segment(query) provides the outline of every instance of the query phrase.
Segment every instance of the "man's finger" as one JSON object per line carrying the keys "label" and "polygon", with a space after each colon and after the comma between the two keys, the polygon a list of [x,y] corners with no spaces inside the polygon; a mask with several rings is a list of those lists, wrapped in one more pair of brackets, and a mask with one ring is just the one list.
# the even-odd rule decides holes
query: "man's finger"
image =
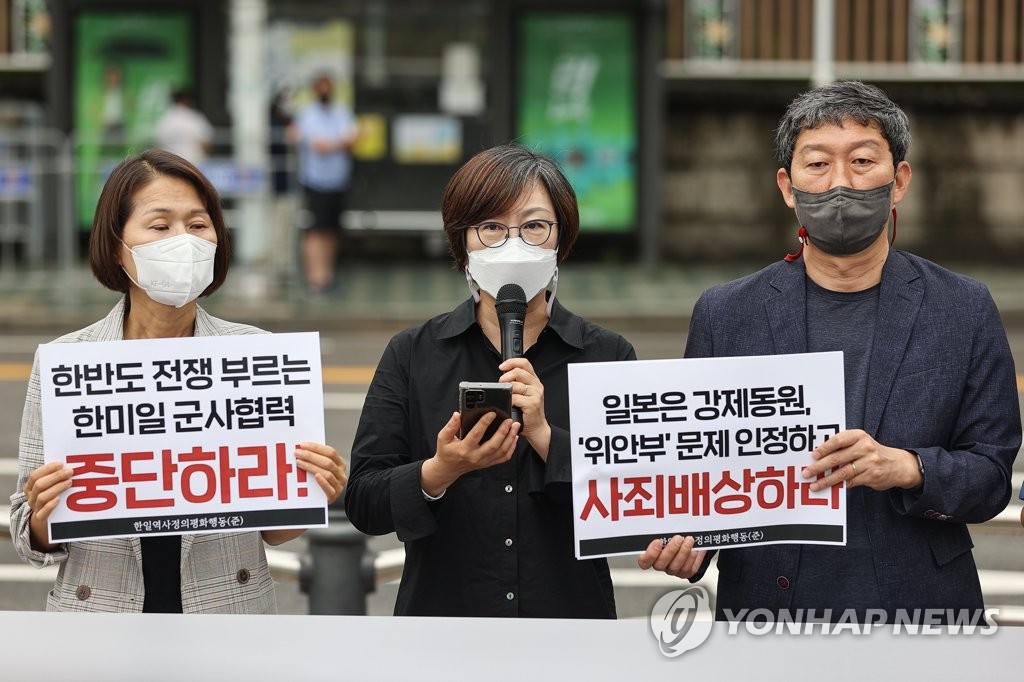
{"label": "man's finger", "polygon": [[681,576],[686,566],[689,565],[691,558],[691,552],[694,542],[693,537],[687,536],[682,542],[675,556],[671,562],[666,572],[672,575]]}
{"label": "man's finger", "polygon": [[638,559],[638,564],[640,568],[645,570],[651,568],[660,554],[664,544],[662,539],[656,537],[648,546],[642,555]]}
{"label": "man's finger", "polygon": [[683,545],[684,539],[680,536],[675,534],[663,548],[659,556],[653,565],[655,569],[661,571],[665,571],[676,557]]}

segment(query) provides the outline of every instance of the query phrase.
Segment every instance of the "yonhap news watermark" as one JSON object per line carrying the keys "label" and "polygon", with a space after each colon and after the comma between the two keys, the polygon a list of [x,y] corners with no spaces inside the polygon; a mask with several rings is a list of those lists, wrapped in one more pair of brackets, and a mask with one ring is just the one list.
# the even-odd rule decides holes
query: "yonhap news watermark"
{"label": "yonhap news watermark", "polygon": [[998,630],[998,609],[971,609],[925,608],[887,610],[883,609],[868,609],[860,612],[855,609],[792,609],[772,610],[761,608],[757,609],[722,610],[728,624],[727,633],[731,635],[739,634],[741,630],[747,634],[757,636],[772,634],[815,635],[870,635],[876,633],[896,635],[992,635]]}
{"label": "yonhap news watermark", "polygon": [[650,630],[662,655],[673,658],[699,648],[715,633],[728,636],[917,636],[990,636],[998,631],[999,608],[983,608],[845,609],[841,610],[804,608],[796,609],[722,609],[723,620],[716,627],[708,593],[702,586],[693,585],[664,594],[653,606],[649,618]]}

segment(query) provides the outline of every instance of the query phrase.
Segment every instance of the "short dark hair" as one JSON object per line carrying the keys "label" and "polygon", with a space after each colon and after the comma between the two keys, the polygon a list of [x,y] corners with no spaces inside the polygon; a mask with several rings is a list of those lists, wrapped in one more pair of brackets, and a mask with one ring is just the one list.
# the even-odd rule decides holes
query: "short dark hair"
{"label": "short dark hair", "polygon": [[186,104],[191,103],[193,99],[192,92],[189,88],[181,87],[174,89],[171,93],[171,100],[177,104]]}
{"label": "short dark hair", "polygon": [[97,280],[107,288],[122,293],[128,293],[130,281],[119,260],[119,256],[125,224],[135,208],[134,200],[137,192],[159,177],[175,177],[189,183],[196,191],[212,221],[217,239],[217,247],[214,259],[214,279],[200,296],[207,296],[217,290],[225,281],[231,256],[230,243],[218,193],[209,180],[193,164],[174,153],[158,149],[151,149],[121,161],[113,170],[104,185],[97,204],[89,244],[89,258],[92,271]]}
{"label": "short dark hair", "polygon": [[468,263],[466,244],[466,230],[469,226],[513,209],[523,196],[539,181],[550,195],[558,225],[558,263],[564,262],[576,241],[579,231],[579,213],[576,195],[571,184],[553,160],[511,142],[479,152],[466,162],[450,179],[444,191],[442,202],[442,221],[457,270],[464,270]]}
{"label": "short dark hair", "polygon": [[908,117],[880,88],[857,81],[839,81],[801,94],[790,103],[780,122],[775,135],[777,162],[789,173],[797,139],[802,131],[826,125],[842,126],[848,120],[861,125],[876,124],[888,144],[893,158],[894,166],[905,160],[911,144],[911,136]]}

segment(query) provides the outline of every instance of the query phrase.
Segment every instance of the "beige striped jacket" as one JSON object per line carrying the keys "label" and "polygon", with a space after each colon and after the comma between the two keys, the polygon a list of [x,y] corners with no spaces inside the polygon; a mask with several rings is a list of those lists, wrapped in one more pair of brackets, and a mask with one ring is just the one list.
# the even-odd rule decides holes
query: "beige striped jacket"
{"label": "beige striped jacket", "polygon": [[[19,555],[32,566],[60,565],[56,581],[48,596],[46,610],[53,611],[142,612],[144,598],[141,545],[137,537],[63,543],[51,552],[39,552],[30,545],[29,528],[30,509],[23,488],[29,474],[44,463],[43,453],[40,382],[37,356],[30,375],[19,440],[19,472],[18,489],[11,497],[10,525],[12,538]],[[181,589],[183,612],[188,613],[276,613],[275,593],[262,539],[258,532],[182,535],[181,552]],[[125,303],[123,298],[105,318],[83,329],[57,339],[54,343],[68,343],[119,340],[123,338]],[[257,328],[216,319],[197,307],[194,336],[242,335],[266,333]]]}

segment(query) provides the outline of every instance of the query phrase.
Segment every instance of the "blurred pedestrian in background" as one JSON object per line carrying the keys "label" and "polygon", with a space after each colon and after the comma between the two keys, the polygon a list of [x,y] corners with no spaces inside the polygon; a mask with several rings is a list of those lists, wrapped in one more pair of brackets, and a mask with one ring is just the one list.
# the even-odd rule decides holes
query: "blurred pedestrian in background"
{"label": "blurred pedestrian in background", "polygon": [[294,178],[293,162],[288,141],[288,131],[295,120],[288,106],[288,92],[281,89],[271,100],[268,115],[270,141],[268,149],[271,167],[271,187],[273,199],[273,215],[270,227],[271,235],[271,262],[276,271],[284,277],[290,276],[297,264],[295,221],[297,209],[293,184]]}
{"label": "blurred pedestrian in background", "polygon": [[102,134],[103,154],[110,156],[120,155],[122,149],[126,142],[126,129],[125,125],[126,107],[123,79],[124,75],[119,65],[111,63],[106,65],[103,72],[100,120]]}
{"label": "blurred pedestrian in background", "polygon": [[[454,310],[396,335],[385,350],[367,394],[353,446],[351,483],[345,500],[347,513],[354,526],[373,535],[395,532],[406,548],[406,560],[395,608],[395,615],[615,618],[614,592],[606,559],[576,560],[574,553],[567,368],[573,362],[635,360],[634,348],[623,338],[563,309],[554,295],[558,265],[567,259],[579,232],[578,200],[569,182],[552,161],[515,145],[504,145],[475,154],[448,182],[442,202],[443,227],[458,270],[465,273],[472,295]],[[460,381],[511,382],[513,407],[522,411],[522,425],[506,418],[490,439],[480,442],[495,413],[488,414],[462,438],[457,398]],[[496,298],[503,285],[519,284],[528,300],[522,334],[524,355],[503,361]]]}
{"label": "blurred pedestrian in background", "polygon": [[[60,462],[44,463],[43,454],[39,366],[37,358],[30,376],[20,435],[18,492],[11,496],[11,534],[20,557],[36,567],[58,564],[60,568],[46,607],[51,611],[273,613],[277,607],[263,543],[276,545],[301,535],[302,529],[120,538],[52,544],[49,539],[47,519],[71,485],[72,471]],[[197,297],[212,294],[225,280],[230,259],[230,246],[217,191],[195,166],[167,150],[152,150],[123,161],[113,170],[102,191],[95,214],[89,246],[90,266],[101,285],[125,295],[103,320],[56,340],[61,343],[200,336],[260,334],[260,329],[211,317],[195,303]],[[295,452],[297,466],[313,474],[331,502],[339,497],[347,480],[344,461],[330,445],[301,442]]]}
{"label": "blurred pedestrian in background", "polygon": [[154,129],[154,141],[157,146],[180,156],[195,164],[199,164],[208,157],[213,141],[213,128],[206,116],[194,108],[191,92],[184,88],[178,88],[171,93],[171,105],[158,120]]}
{"label": "blurred pedestrian in background", "polygon": [[356,140],[357,130],[354,115],[348,107],[334,100],[334,83],[329,75],[320,75],[312,82],[316,100],[301,110],[296,117],[292,134],[299,146],[299,182],[304,191],[305,215],[302,228],[301,251],[307,286],[312,293],[328,293],[334,288],[335,266],[340,244],[342,214],[346,206],[346,199],[352,171],[351,149]]}

